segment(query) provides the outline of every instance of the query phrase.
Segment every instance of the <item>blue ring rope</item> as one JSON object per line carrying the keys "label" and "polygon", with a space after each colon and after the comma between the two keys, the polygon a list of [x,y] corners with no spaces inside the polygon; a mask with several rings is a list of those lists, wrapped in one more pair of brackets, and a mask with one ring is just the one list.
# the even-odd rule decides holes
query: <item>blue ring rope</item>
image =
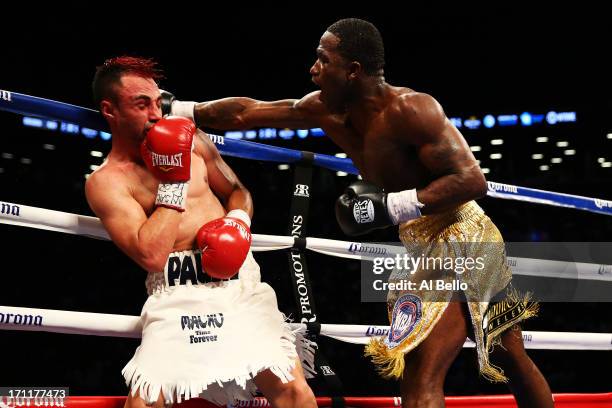
{"label": "blue ring rope", "polygon": [[[11,112],[18,114],[41,117],[78,124],[89,128],[109,132],[108,125],[98,111],[69,104],[51,100],[8,91],[0,90],[0,110]],[[607,215],[612,215],[612,201],[535,189],[492,182],[488,182],[488,196],[496,198],[511,199],[528,202],[577,209]],[[241,158],[276,162],[293,163],[300,160],[302,156],[300,151],[248,141],[228,139],[217,135],[211,135],[219,150],[222,154]],[[358,171],[350,159],[315,153],[314,158],[314,164],[332,170],[357,175]]]}

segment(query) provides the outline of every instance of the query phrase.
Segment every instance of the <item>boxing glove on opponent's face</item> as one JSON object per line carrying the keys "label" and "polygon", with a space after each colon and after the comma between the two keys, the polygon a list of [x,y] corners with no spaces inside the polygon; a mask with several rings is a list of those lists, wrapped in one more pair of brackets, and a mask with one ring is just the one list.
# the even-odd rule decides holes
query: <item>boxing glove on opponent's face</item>
{"label": "boxing glove on opponent's face", "polygon": [[141,145],[141,155],[149,171],[160,181],[156,198],[156,205],[175,209],[179,211],[184,211],[186,203],[187,191],[191,173],[191,153],[193,146],[193,140],[196,130],[195,124],[187,118],[170,116],[159,120],[148,132]]}

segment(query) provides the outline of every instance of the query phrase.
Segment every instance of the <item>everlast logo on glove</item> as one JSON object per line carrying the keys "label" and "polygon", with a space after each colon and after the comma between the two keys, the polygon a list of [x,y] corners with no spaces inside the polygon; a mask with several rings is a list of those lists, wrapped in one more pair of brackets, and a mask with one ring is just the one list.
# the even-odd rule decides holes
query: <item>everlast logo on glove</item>
{"label": "everlast logo on glove", "polygon": [[154,152],[151,152],[152,163],[154,167],[159,167],[163,171],[171,171],[173,167],[183,167],[182,161],[182,157],[183,153],[180,153],[172,155],[166,155],[158,154]]}
{"label": "everlast logo on glove", "polygon": [[369,198],[364,200],[355,202],[353,208],[353,214],[356,222],[360,224],[365,223],[369,223],[374,221],[375,215],[374,207],[373,203]]}
{"label": "everlast logo on glove", "polygon": [[230,226],[236,228],[239,232],[242,238],[250,242],[251,240],[251,236],[250,232],[246,229],[242,223],[238,222],[235,221],[230,218],[224,218],[223,220],[225,225]]}
{"label": "everlast logo on glove", "polygon": [[191,153],[194,145],[193,138],[196,131],[195,123],[186,118],[169,116],[158,121],[148,131],[141,145],[141,155],[147,168],[159,181],[158,193],[154,205],[173,209],[180,212],[184,211],[186,206],[188,185],[191,175]]}

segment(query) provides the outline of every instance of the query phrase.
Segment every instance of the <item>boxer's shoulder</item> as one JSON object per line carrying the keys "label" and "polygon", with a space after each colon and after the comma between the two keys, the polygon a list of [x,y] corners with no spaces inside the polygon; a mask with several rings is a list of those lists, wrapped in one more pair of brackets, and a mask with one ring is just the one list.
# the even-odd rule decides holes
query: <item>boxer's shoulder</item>
{"label": "boxer's shoulder", "polygon": [[320,116],[329,114],[328,110],[320,99],[319,96],[321,92],[317,90],[306,95],[294,103],[294,108],[298,109],[302,113],[308,116]]}
{"label": "boxer's shoulder", "polygon": [[390,110],[396,113],[405,119],[407,118],[416,118],[425,116],[429,117],[444,114],[442,107],[434,97],[426,93],[418,92],[408,88],[393,88],[391,102],[389,105]]}
{"label": "boxer's shoulder", "polygon": [[[103,164],[87,176],[85,184],[85,193],[90,206],[97,207],[101,199],[105,201],[104,197],[108,198],[129,197],[133,196],[135,191],[139,190],[153,182],[155,183],[151,176],[147,174],[145,168],[134,162],[119,162],[111,160],[106,160]],[[96,207],[93,211],[96,212]]]}

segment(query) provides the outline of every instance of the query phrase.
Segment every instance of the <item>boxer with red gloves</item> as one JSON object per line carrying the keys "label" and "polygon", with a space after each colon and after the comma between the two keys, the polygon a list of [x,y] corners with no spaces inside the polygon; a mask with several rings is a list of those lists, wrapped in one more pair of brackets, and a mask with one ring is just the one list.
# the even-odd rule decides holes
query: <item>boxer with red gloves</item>
{"label": "boxer with red gloves", "polygon": [[[141,153],[148,170],[160,181],[157,192],[155,205],[174,209],[181,212],[185,210],[191,167],[191,152],[196,128],[193,122],[185,118],[176,116],[168,116],[158,121],[149,131],[141,146]],[[201,227],[196,236],[197,243],[202,252],[202,265],[204,272],[217,279],[229,279],[235,275],[246,258],[251,245],[250,216],[243,210],[236,209],[229,211],[226,217],[210,221]]]}
{"label": "boxer with red gloves", "polygon": [[[252,398],[254,389],[259,388],[274,407],[316,407],[315,398],[305,380],[296,348],[299,344],[306,359],[313,348],[305,341],[297,341],[278,306],[274,290],[260,279],[259,267],[249,250],[251,242],[250,224],[253,208],[251,195],[220,155],[208,135],[196,129],[192,120],[162,114],[162,107],[168,103],[178,112],[191,113],[192,105],[178,103],[162,95],[155,81],[159,74],[151,60],[129,57],[109,59],[98,69],[93,83],[94,97],[112,132],[112,147],[103,165],[89,176],[86,182],[87,201],[116,245],[147,272],[146,285],[149,296],[141,312],[142,342],[122,372],[131,390],[125,408],[163,407],[182,400],[198,396],[223,406]],[[244,333],[258,333],[245,342]]]}

